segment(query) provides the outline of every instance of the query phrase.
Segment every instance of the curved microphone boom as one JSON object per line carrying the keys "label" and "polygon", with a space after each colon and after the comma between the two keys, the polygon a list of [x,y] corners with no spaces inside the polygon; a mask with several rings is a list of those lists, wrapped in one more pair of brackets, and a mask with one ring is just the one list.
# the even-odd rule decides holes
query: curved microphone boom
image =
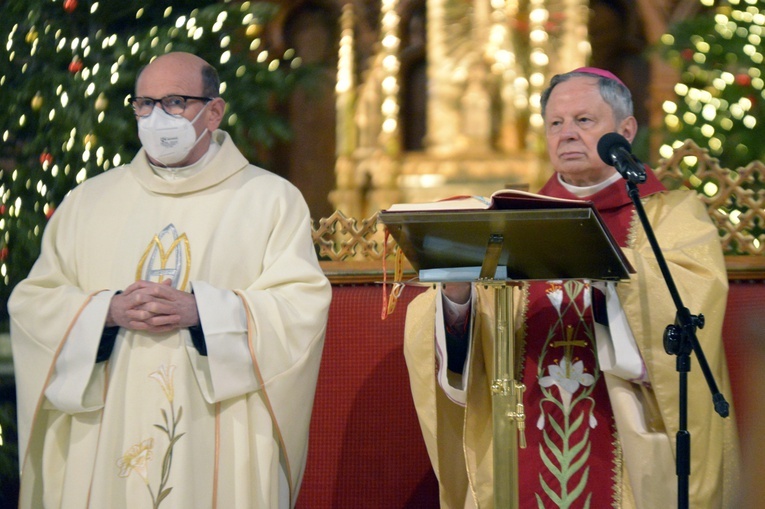
{"label": "curved microphone boom", "polygon": [[602,136],[598,142],[597,149],[600,158],[607,164],[615,167],[620,174],[626,179],[634,183],[642,183],[646,181],[646,174],[644,165],[632,154],[630,143],[621,135],[615,132],[611,132]]}

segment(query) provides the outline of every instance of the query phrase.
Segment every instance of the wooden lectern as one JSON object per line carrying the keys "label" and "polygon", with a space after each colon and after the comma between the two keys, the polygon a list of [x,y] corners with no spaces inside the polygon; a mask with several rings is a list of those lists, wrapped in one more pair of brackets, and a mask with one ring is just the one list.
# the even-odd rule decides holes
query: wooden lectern
{"label": "wooden lectern", "polygon": [[411,210],[381,211],[380,218],[423,281],[442,282],[469,281],[493,287],[495,296],[495,332],[492,391],[494,486],[495,508],[518,508],[518,447],[525,447],[523,431],[525,427],[523,403],[524,386],[516,370],[512,297],[513,282],[539,280],[585,279],[615,281],[627,279],[633,270],[590,202],[582,202],[574,207],[569,204],[560,204],[560,208],[551,208],[548,202],[543,209],[489,210]]}

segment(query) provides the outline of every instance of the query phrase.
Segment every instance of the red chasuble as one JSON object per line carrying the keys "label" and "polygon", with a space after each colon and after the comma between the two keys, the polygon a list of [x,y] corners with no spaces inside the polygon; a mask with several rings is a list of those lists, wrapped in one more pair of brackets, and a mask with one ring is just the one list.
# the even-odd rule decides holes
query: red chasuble
{"label": "red chasuble", "polygon": [[[526,390],[524,395],[527,447],[519,450],[519,465],[520,507],[575,508],[595,508],[620,506],[619,489],[621,478],[621,452],[605,380],[598,367],[592,313],[590,285],[584,281],[565,281],[561,282],[534,282],[528,285],[526,314],[523,318],[523,365],[521,369]],[[620,246],[626,247],[633,217],[634,205],[627,194],[625,180],[620,180],[586,199],[593,201],[610,231]],[[541,189],[540,194],[578,200],[560,184],[556,175]],[[649,169],[647,182],[639,186],[641,197],[663,191],[664,187]],[[573,250],[587,246],[572,246]]]}

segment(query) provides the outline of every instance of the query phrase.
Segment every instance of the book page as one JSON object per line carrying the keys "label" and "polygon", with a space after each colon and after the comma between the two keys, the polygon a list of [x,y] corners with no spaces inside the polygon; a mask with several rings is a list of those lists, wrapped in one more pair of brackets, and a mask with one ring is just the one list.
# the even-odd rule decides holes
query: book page
{"label": "book page", "polygon": [[494,192],[491,197],[491,204],[489,208],[499,210],[530,209],[567,208],[592,207],[592,203],[585,200],[576,200],[553,197],[517,190],[508,189]]}
{"label": "book page", "polygon": [[512,189],[503,189],[495,192],[488,198],[480,196],[459,195],[437,201],[414,203],[400,203],[392,205],[382,212],[448,211],[465,210],[485,210],[489,209],[500,210],[527,209],[570,208],[592,207],[591,202],[584,200],[575,200],[545,196],[530,192]]}
{"label": "book page", "polygon": [[432,202],[410,203],[404,203],[394,204],[382,212],[421,211],[438,211],[461,210],[484,210],[488,208],[490,203],[485,197],[461,195],[463,196],[456,196],[442,200]]}

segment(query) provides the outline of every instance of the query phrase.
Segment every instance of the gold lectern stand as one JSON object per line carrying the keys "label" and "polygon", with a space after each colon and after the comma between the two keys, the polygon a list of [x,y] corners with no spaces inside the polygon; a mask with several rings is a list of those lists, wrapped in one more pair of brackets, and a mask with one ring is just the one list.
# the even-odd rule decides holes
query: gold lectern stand
{"label": "gold lectern stand", "polygon": [[629,273],[634,272],[591,204],[583,202],[583,206],[535,210],[381,211],[380,218],[423,281],[440,282],[468,281],[493,287],[495,298],[495,332],[492,391],[493,419],[494,500],[496,509],[518,509],[518,447],[525,447],[523,393],[525,388],[516,369],[512,301],[512,282],[536,280],[586,279],[615,281],[629,278]]}
{"label": "gold lectern stand", "polygon": [[523,400],[524,384],[516,378],[516,368],[513,335],[514,331],[512,286],[506,281],[494,279],[499,258],[504,240],[500,234],[493,234],[489,240],[479,278],[480,282],[493,288],[495,300],[495,337],[493,357],[492,404],[494,494],[494,508],[517,508],[519,496],[517,479],[518,447],[525,448],[525,416]]}

